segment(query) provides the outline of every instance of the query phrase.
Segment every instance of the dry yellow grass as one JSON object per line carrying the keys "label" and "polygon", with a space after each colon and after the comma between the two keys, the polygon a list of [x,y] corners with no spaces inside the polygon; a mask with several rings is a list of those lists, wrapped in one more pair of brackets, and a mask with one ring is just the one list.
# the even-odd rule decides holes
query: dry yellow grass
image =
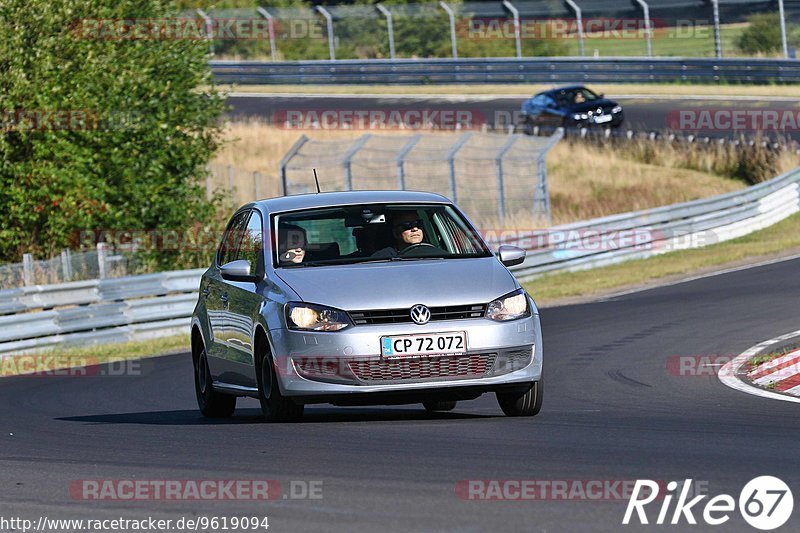
{"label": "dry yellow grass", "polygon": [[[571,145],[563,141],[553,149],[547,159],[554,223],[562,223],[700,198],[731,191],[745,186],[741,181],[723,178],[705,172],[645,164],[626,159],[612,149],[597,147],[580,143]],[[278,176],[278,162],[303,132],[315,140],[342,140],[362,136],[362,131],[325,130],[303,131],[282,129],[259,122],[237,122],[229,125],[226,131],[226,144],[212,165],[218,172],[215,186],[227,188],[228,177],[224,169],[229,165],[237,170],[233,180],[236,187],[233,203],[239,204],[256,199],[252,172],[259,172],[261,176],[260,186],[261,198],[280,195],[280,182]],[[532,220],[506,220],[504,227],[517,226],[531,228]],[[407,135],[408,131],[378,132],[379,135]]]}
{"label": "dry yellow grass", "polygon": [[562,142],[553,149],[548,157],[548,176],[553,214],[553,222],[557,224],[696,199],[732,191],[745,186],[741,181],[719,177],[709,173],[666,166],[659,166],[635,162],[607,147]]}

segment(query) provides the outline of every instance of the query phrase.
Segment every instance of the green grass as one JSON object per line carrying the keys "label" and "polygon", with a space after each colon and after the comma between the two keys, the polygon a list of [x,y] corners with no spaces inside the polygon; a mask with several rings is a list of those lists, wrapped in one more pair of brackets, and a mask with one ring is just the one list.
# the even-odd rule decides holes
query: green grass
{"label": "green grass", "polygon": [[540,305],[556,304],[560,299],[596,296],[625,288],[653,282],[677,275],[687,275],[716,267],[723,267],[732,263],[743,261],[753,262],[775,256],[788,250],[800,250],[800,214],[796,214],[770,227],[739,238],[702,248],[672,252],[663,255],[585,271],[547,275],[524,284],[526,289]]}
{"label": "green grass", "polygon": [[[713,27],[695,27],[691,33],[673,28],[655,29],[652,38],[652,50],[654,56],[705,57],[715,57],[715,50],[713,32]],[[614,38],[608,37],[586,35],[584,40],[585,52],[587,56],[611,57],[624,56],[646,56],[646,40],[642,31],[641,38],[637,35]],[[735,41],[744,29],[744,25],[722,25],[720,37],[723,55],[729,57],[736,54]],[[569,39],[567,43],[567,54],[577,56],[579,52],[578,39]]]}

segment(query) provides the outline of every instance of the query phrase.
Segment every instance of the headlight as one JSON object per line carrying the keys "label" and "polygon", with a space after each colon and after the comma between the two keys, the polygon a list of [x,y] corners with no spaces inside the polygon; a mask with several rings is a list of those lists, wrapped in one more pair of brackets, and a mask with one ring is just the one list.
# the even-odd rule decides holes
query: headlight
{"label": "headlight", "polygon": [[611,111],[612,114],[614,114],[622,112],[622,106],[616,105],[618,106],[613,107]]}
{"label": "headlight", "polygon": [[321,331],[338,331],[344,329],[352,324],[347,314],[343,311],[323,306],[303,303],[289,303],[286,307],[286,317],[288,329],[298,330]]}
{"label": "headlight", "polygon": [[489,303],[487,308],[486,317],[496,321],[506,321],[521,318],[530,315],[530,311],[527,296],[523,289],[520,289]]}
{"label": "headlight", "polygon": [[585,114],[577,114],[577,113],[573,115],[573,119],[577,121],[578,120],[587,120],[589,117],[589,115]]}

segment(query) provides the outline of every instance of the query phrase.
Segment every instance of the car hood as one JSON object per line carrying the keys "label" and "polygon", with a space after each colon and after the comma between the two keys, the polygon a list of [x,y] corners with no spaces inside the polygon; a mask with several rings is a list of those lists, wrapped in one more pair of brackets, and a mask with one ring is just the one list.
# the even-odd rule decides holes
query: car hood
{"label": "car hood", "polygon": [[403,261],[359,264],[351,265],[277,269],[275,273],[294,290],[303,301],[325,305],[345,310],[359,310],[405,308],[421,303],[430,306],[459,305],[486,303],[515,290],[519,285],[507,269],[494,256],[485,258]]}

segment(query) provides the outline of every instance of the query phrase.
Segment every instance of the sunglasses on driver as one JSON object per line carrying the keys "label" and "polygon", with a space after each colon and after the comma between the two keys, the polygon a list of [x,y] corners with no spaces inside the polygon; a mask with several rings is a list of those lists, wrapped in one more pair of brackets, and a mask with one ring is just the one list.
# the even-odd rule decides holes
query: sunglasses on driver
{"label": "sunglasses on driver", "polygon": [[401,229],[403,231],[407,231],[413,228],[423,228],[423,219],[417,219],[412,221],[406,221],[395,224],[395,228]]}

